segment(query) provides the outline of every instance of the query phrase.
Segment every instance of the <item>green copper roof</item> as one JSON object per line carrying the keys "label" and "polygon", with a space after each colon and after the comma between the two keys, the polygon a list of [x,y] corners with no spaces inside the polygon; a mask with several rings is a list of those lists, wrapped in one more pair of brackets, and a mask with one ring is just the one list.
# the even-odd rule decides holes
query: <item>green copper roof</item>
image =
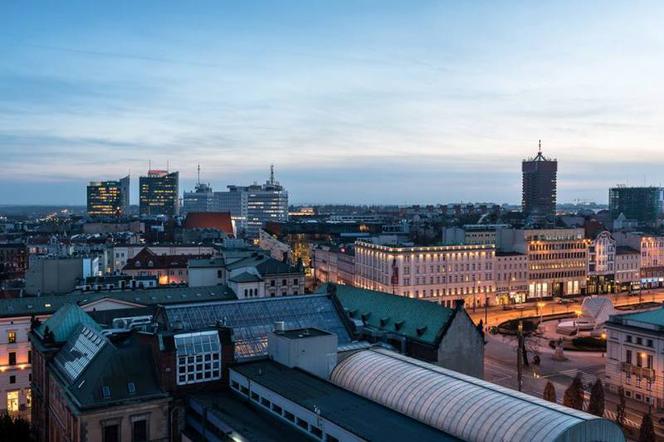
{"label": "green copper roof", "polygon": [[664,308],[659,308],[659,309],[642,312],[620,315],[616,317],[621,320],[621,322],[625,323],[625,321],[633,321],[657,326],[664,327]]}
{"label": "green copper roof", "polygon": [[[352,320],[362,320],[366,326],[407,336],[413,339],[435,344],[442,334],[443,330],[452,318],[454,310],[442,306],[434,302],[426,301],[343,285],[336,285],[336,296]],[[326,291],[326,285],[321,288]]]}
{"label": "green copper roof", "polygon": [[43,337],[46,327],[54,334],[54,340],[57,342],[63,342],[67,341],[69,337],[79,324],[83,325],[94,330],[101,331],[100,326],[83,310],[75,304],[65,304],[51,317],[37,328],[37,332]]}

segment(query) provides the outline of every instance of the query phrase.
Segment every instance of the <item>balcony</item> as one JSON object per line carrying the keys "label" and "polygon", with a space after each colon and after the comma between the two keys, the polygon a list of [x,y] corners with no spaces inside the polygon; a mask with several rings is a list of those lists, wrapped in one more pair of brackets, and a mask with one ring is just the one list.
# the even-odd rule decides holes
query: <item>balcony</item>
{"label": "balcony", "polygon": [[638,367],[628,363],[622,361],[620,370],[633,376],[644,378],[650,380],[654,382],[656,377],[654,369],[643,367]]}

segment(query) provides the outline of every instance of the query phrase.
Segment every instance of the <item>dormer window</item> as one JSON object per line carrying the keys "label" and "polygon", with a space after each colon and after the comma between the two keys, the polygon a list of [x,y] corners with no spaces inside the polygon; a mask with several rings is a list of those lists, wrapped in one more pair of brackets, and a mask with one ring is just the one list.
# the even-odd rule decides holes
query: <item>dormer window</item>
{"label": "dormer window", "polygon": [[141,267],[141,262],[138,260],[135,261],[135,266],[137,267]]}
{"label": "dormer window", "polygon": [[153,261],[151,259],[149,262],[148,260],[148,265],[149,267],[153,267],[154,265]]}

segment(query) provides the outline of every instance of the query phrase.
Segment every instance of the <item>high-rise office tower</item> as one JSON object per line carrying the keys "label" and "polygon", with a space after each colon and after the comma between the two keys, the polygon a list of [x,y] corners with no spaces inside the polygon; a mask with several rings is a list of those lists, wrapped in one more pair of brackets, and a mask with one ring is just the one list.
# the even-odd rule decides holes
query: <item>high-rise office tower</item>
{"label": "high-rise office tower", "polygon": [[164,215],[173,216],[179,214],[179,173],[162,170],[149,170],[147,176],[141,176],[139,179],[139,207],[141,215]]}
{"label": "high-rise office tower", "polygon": [[102,181],[91,181],[87,187],[87,212],[89,216],[97,217],[120,216],[127,214],[129,206],[130,178],[131,177],[127,176],[118,180]]}
{"label": "high-rise office tower", "polygon": [[612,220],[616,220],[622,213],[629,220],[636,220],[642,225],[655,225],[664,208],[664,189],[657,187],[634,187],[618,186],[609,189],[609,209]]}
{"label": "high-rise office tower", "polygon": [[288,220],[288,193],[280,183],[275,180],[273,166],[271,166],[270,178],[264,185],[254,184],[247,186],[228,186],[228,192],[214,192],[219,198],[220,210],[230,212],[238,227],[243,229],[247,238],[257,238],[259,230],[268,221],[283,222]]}
{"label": "high-rise office tower", "polygon": [[194,192],[184,192],[183,197],[183,203],[182,212],[185,214],[191,212],[216,212],[220,211],[219,201],[209,184],[201,183],[200,180],[200,164],[198,167],[198,177]]}
{"label": "high-rise office tower", "polygon": [[548,220],[552,221],[555,216],[556,204],[557,178],[557,160],[544,157],[541,150],[541,140],[540,140],[538,154],[533,158],[522,161],[522,210],[525,216],[534,222],[540,222]]}

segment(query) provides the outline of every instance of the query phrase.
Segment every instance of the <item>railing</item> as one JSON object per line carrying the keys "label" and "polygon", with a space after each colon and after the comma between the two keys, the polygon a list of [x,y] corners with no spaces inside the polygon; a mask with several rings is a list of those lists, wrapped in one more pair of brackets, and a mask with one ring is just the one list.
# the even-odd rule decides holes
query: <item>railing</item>
{"label": "railing", "polygon": [[628,373],[635,376],[645,378],[654,381],[656,377],[655,370],[645,367],[641,367],[635,366],[629,363],[623,362],[621,364],[621,370],[626,373]]}

